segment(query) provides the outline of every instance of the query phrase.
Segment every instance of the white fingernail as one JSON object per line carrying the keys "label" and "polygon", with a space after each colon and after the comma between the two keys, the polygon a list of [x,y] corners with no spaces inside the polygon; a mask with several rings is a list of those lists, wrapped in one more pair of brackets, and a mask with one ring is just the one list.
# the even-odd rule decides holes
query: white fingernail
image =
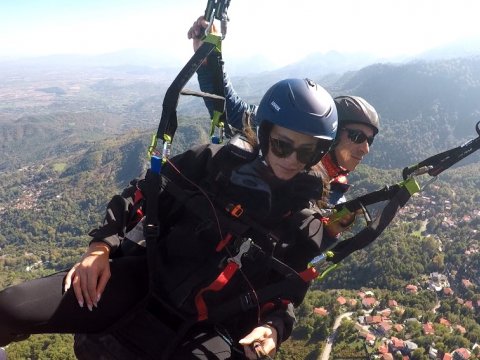
{"label": "white fingernail", "polygon": [[81,308],[83,308],[84,304],[83,301],[79,300],[78,303]]}

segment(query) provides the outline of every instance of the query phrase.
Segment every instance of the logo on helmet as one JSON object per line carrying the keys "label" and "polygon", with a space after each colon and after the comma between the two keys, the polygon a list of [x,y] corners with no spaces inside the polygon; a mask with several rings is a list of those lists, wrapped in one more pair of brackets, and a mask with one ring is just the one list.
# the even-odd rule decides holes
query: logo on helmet
{"label": "logo on helmet", "polygon": [[279,105],[274,102],[276,101],[273,101],[270,103],[271,105],[277,112],[280,111],[280,107]]}

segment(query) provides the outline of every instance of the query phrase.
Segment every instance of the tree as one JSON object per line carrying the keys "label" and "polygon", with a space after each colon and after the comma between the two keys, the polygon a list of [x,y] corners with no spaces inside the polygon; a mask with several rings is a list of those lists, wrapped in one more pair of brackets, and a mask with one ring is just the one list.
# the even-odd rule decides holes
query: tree
{"label": "tree", "polygon": [[410,359],[413,360],[427,360],[429,359],[427,355],[425,354],[425,350],[422,348],[418,348],[413,351],[413,352]]}

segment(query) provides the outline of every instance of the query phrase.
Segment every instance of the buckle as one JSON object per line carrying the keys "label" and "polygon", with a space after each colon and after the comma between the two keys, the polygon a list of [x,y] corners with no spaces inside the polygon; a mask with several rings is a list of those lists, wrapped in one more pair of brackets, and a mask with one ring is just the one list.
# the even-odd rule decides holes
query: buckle
{"label": "buckle", "polygon": [[146,239],[157,238],[159,235],[160,234],[159,227],[158,225],[148,224],[147,223],[144,227],[144,234]]}
{"label": "buckle", "polygon": [[239,204],[235,205],[231,204],[227,206],[226,209],[232,216],[238,218],[242,215],[244,210],[243,209],[241,205]]}
{"label": "buckle", "polygon": [[246,254],[249,251],[252,244],[252,240],[248,237],[240,246],[238,253],[234,256],[227,259],[228,262],[232,262],[236,264],[237,264],[238,268],[242,267],[241,259],[245,253]]}

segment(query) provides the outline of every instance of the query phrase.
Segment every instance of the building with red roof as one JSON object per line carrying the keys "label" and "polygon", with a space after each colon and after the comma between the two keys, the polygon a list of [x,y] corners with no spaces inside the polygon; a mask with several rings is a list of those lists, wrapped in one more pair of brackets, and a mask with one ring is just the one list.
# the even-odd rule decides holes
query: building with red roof
{"label": "building with red roof", "polygon": [[425,335],[435,334],[434,333],[434,329],[432,323],[428,322],[429,323],[423,324],[423,331]]}
{"label": "building with red roof", "polygon": [[347,301],[343,296],[339,296],[336,300],[340,305],[345,305]]}
{"label": "building with red roof", "polygon": [[405,288],[407,292],[412,293],[417,293],[418,291],[418,287],[412,284],[410,284],[405,287]]}
{"label": "building with red roof", "polygon": [[319,307],[317,308],[318,307],[314,308],[313,313],[314,311],[314,314],[321,316],[327,316],[329,314],[328,310],[327,310],[323,307]]}

